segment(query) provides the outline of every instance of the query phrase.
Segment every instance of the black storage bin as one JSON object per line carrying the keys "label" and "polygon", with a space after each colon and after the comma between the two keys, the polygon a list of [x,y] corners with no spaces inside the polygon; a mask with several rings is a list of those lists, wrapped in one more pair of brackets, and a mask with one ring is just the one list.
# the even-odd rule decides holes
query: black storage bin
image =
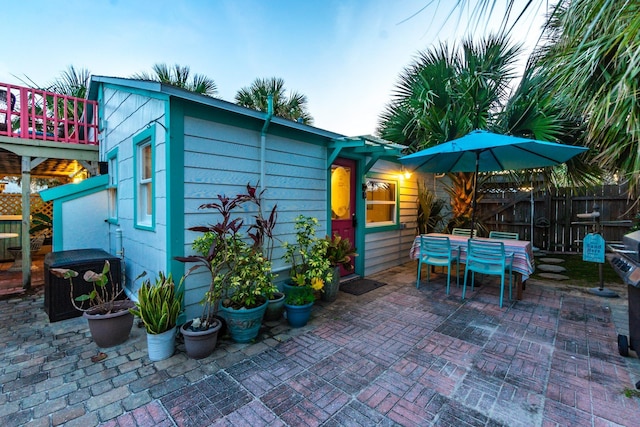
{"label": "black storage bin", "polygon": [[[74,270],[78,272],[78,277],[73,279],[74,287],[74,298],[80,295],[89,293],[93,288],[93,284],[85,281],[83,277],[85,272],[90,270],[97,273],[101,273],[106,259],[110,262],[110,274],[119,292],[121,284],[121,271],[120,258],[100,249],[82,249],[47,253],[44,261],[45,275],[45,293],[44,300],[45,310],[49,317],[50,323],[79,316],[83,313],[76,309],[71,301],[69,280],[57,277],[49,271],[53,268],[61,268]],[[111,291],[111,283],[107,283],[107,289]]]}

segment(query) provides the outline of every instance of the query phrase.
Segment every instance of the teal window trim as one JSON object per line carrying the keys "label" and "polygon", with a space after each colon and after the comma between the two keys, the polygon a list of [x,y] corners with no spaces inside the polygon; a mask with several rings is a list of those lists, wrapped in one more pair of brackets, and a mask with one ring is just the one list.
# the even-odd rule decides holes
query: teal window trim
{"label": "teal window trim", "polygon": [[185,228],[184,201],[184,177],[185,173],[184,162],[184,129],[186,102],[172,98],[171,102],[166,103],[165,113],[167,118],[165,122],[168,126],[165,142],[166,146],[167,200],[166,206],[167,218],[167,243],[166,260],[167,270],[173,272],[174,276],[180,277],[185,274],[185,264],[174,259],[174,255],[184,255],[184,232]]}
{"label": "teal window trim", "polygon": [[[155,230],[155,151],[155,145],[156,125],[154,124],[133,137],[134,187],[134,228],[138,229],[151,231]],[[141,148],[148,144],[150,147],[150,154],[151,169],[150,178],[151,193],[150,197],[151,205],[151,214],[148,222],[141,222],[139,209],[141,205],[141,169],[140,164],[141,160]]]}
{"label": "teal window trim", "polygon": [[[99,175],[74,184],[68,184],[41,191],[40,196],[44,202],[53,201],[53,229],[58,230],[62,229],[63,205],[65,202],[73,200],[93,194],[98,192],[107,190],[108,178],[106,175]],[[59,251],[63,249],[62,233],[53,233],[53,251]]]}
{"label": "teal window trim", "polygon": [[395,187],[395,221],[391,224],[387,223],[380,225],[370,224],[366,222],[366,216],[367,202],[365,199],[365,234],[374,233],[397,230],[401,229],[400,218],[400,184],[398,179],[392,179],[380,174],[373,173],[365,175],[363,185],[368,179],[384,182],[394,183]]}
{"label": "teal window trim", "polygon": [[[116,203],[112,211],[110,204],[109,208],[107,222],[111,224],[118,224],[118,150],[118,146],[107,153],[108,173],[109,179],[107,187],[109,194],[109,204]],[[115,193],[113,198],[111,193]],[[111,167],[115,164],[115,168]],[[113,212],[116,215],[112,215]]]}

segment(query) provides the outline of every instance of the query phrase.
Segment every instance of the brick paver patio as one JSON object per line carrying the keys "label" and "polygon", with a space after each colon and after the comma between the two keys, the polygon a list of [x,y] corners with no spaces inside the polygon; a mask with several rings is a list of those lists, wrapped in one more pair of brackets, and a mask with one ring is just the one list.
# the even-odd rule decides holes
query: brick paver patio
{"label": "brick paver patio", "polygon": [[340,292],[337,302],[316,304],[309,326],[291,331],[284,320],[269,324],[257,343],[240,345],[223,339],[212,356],[199,361],[187,358],[180,346],[173,358],[153,363],[147,357],[144,330],[135,327],[127,343],[103,351],[109,356],[97,364],[90,360],[98,351],[82,318],[50,323],[43,309],[43,294],[0,301],[0,425],[159,426],[317,425],[498,426],[640,426],[640,398],[624,396],[640,378],[639,359],[618,356],[617,332],[627,333],[626,290],[622,285],[615,289],[624,297],[617,299],[601,299],[567,286],[558,286],[529,280],[523,301],[506,303],[503,309],[498,308],[498,287],[488,278],[462,302],[461,289],[452,284],[452,294],[446,296],[443,275],[415,289],[415,262],[385,271],[371,278],[388,284],[359,297]]}

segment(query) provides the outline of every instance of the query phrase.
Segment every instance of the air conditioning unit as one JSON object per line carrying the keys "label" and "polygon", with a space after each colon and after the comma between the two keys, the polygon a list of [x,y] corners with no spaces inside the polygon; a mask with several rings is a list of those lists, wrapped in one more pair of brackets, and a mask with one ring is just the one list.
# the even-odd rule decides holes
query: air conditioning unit
{"label": "air conditioning unit", "polygon": [[[47,254],[44,261],[45,275],[45,292],[44,299],[45,311],[48,315],[50,322],[54,322],[81,316],[82,312],[74,307],[71,301],[71,288],[68,279],[60,278],[52,274],[50,270],[55,268],[70,269],[78,272],[78,277],[73,278],[73,298],[91,292],[94,285],[82,279],[86,271],[101,273],[107,259],[110,263],[110,274],[116,286],[116,292],[121,291],[121,262],[120,258],[101,249],[80,249],[74,250],[52,252]],[[106,289],[111,290],[110,282]],[[126,297],[122,292],[122,298]]]}

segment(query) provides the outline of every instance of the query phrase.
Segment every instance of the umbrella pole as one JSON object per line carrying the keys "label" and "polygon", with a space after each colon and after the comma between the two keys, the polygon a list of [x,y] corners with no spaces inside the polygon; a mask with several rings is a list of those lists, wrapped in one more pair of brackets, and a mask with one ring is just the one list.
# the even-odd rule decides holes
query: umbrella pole
{"label": "umbrella pole", "polygon": [[471,233],[471,237],[474,237],[475,220],[476,214],[477,200],[477,179],[479,168],[479,162],[480,152],[476,150],[476,164],[474,176],[473,181],[473,187],[472,210]]}

